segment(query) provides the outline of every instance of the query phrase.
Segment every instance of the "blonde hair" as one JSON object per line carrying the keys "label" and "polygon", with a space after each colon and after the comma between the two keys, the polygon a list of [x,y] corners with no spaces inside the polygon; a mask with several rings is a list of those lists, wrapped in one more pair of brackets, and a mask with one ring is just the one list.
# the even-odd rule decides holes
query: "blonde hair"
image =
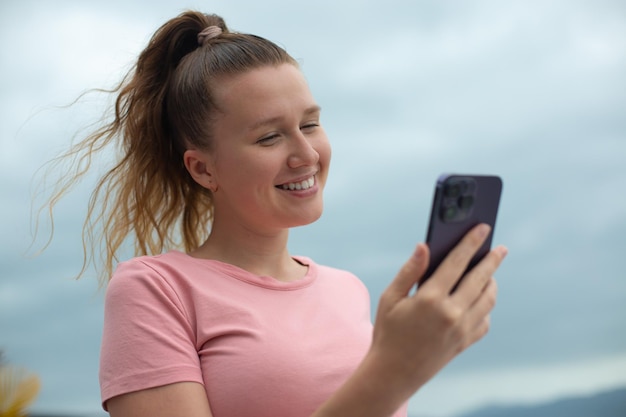
{"label": "blonde hair", "polygon": [[[49,211],[89,169],[94,155],[112,144],[117,145],[120,155],[119,160],[98,182],[89,200],[87,217],[83,227],[84,261],[79,278],[91,262],[97,266],[101,283],[105,284],[112,273],[122,247],[128,239],[133,240],[135,256],[157,254],[171,248],[180,247],[177,236],[182,237],[182,247],[187,251],[197,248],[208,236],[213,210],[211,192],[197,184],[188,173],[183,163],[183,152],[190,146],[200,149],[211,149],[211,124],[219,110],[211,93],[214,85],[224,76],[231,76],[263,66],[274,66],[286,63],[297,65],[296,61],[282,48],[263,38],[253,35],[230,32],[221,16],[188,11],[167,22],[157,30],[139,57],[136,65],[110,93],[117,94],[112,121],[98,129],[73,146],[59,160],[72,160],[76,168],[74,173],[62,179],[61,185],[48,201]],[[210,26],[218,26],[223,32],[199,43],[198,34]],[[93,257],[100,250],[101,267]]]}

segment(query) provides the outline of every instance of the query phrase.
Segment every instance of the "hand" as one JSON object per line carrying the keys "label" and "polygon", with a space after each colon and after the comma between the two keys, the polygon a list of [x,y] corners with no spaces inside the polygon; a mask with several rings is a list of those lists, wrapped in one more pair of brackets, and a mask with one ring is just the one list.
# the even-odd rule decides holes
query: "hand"
{"label": "hand", "polygon": [[477,265],[467,273],[456,290],[451,295],[451,290],[459,280],[472,258],[490,232],[489,225],[479,225],[472,229],[449,254],[430,278],[412,295],[408,295],[427,269],[429,257],[428,247],[424,244],[418,245],[414,254],[406,263],[381,297],[377,314],[372,345],[369,355],[380,364],[390,389],[407,398],[423,385],[458,354],[483,337],[489,329],[489,315],[496,302],[496,284],[493,275],[507,253],[507,249],[501,246],[494,249]]}

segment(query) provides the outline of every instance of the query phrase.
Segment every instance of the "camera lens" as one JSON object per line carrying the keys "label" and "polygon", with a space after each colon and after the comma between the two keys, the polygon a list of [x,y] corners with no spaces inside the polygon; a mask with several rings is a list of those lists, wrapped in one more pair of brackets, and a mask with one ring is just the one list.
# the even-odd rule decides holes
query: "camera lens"
{"label": "camera lens", "polygon": [[466,195],[468,196],[461,196],[458,201],[458,205],[462,210],[466,210],[472,207],[474,199],[471,195]]}
{"label": "camera lens", "polygon": [[461,195],[461,187],[459,183],[448,183],[445,188],[444,193],[445,196],[449,198],[456,198]]}
{"label": "camera lens", "polygon": [[458,210],[456,206],[447,206],[449,207],[444,207],[442,210],[442,217],[444,221],[444,222],[453,220],[456,218]]}

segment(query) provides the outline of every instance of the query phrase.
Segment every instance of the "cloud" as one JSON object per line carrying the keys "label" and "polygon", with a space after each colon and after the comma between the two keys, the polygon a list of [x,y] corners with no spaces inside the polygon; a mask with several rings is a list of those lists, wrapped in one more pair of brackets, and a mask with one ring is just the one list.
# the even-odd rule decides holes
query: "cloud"
{"label": "cloud", "polygon": [[[509,245],[510,254],[498,275],[500,293],[490,336],[459,358],[416,397],[416,402],[443,414],[451,390],[459,395],[459,408],[490,400],[538,399],[546,396],[597,389],[624,382],[609,371],[623,368],[626,291],[620,260],[626,248],[626,198],[623,193],[626,122],[622,114],[626,104],[626,23],[623,2],[475,2],[459,5],[446,2],[337,2],[328,0],[309,8],[285,2],[215,3],[215,11],[224,15],[233,28],[260,34],[284,44],[301,62],[323,111],[323,122],[334,148],[324,216],[317,224],[293,230],[290,250],[357,273],[370,288],[373,312],[380,294],[418,241],[423,241],[434,180],[443,171],[499,173],[506,182],[495,240]],[[92,277],[78,283],[67,279],[80,270],[82,219],[93,176],[61,203],[54,243],[42,257],[32,260],[22,257],[30,242],[30,207],[33,172],[65,147],[76,131],[101,116],[103,97],[91,96],[67,110],[51,107],[70,103],[85,89],[114,85],[158,25],[183,9],[166,1],[111,3],[58,2],[53,5],[7,2],[0,5],[0,58],[4,64],[0,81],[0,191],[2,198],[0,233],[0,343],[12,361],[32,367],[43,376],[44,387],[38,408],[63,411],[71,406],[95,411],[99,404],[96,379],[101,307]],[[504,381],[517,389],[506,392]],[[106,162],[97,160],[96,170]]]}

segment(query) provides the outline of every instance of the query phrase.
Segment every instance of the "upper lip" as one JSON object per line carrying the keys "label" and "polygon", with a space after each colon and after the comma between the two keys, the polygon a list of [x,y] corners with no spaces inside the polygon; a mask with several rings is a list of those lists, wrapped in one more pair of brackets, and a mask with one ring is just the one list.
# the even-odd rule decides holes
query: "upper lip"
{"label": "upper lip", "polygon": [[298,183],[308,179],[315,176],[318,172],[316,171],[300,176],[293,179],[290,179],[281,183],[277,184],[277,186],[284,185],[282,184]]}

